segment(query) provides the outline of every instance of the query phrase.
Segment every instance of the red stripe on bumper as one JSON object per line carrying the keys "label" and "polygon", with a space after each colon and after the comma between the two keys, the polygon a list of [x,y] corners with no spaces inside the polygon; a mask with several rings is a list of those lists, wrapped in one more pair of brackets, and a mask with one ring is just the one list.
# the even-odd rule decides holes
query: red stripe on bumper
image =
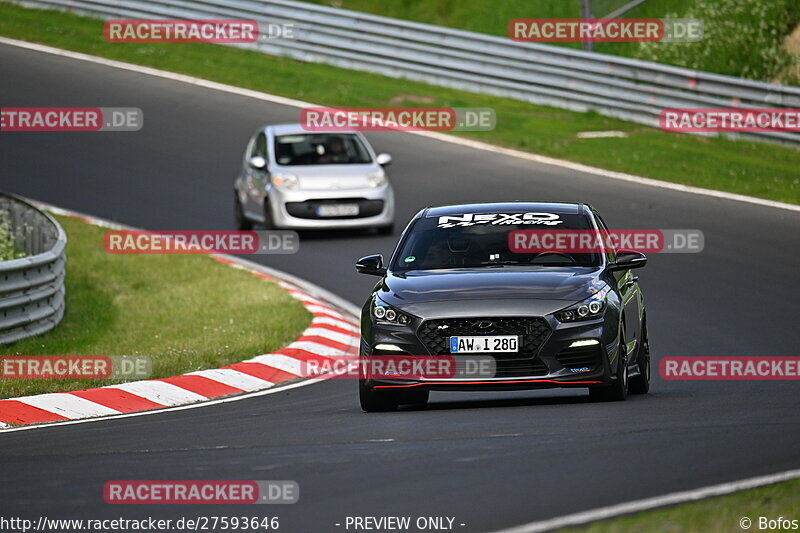
{"label": "red stripe on bumper", "polygon": [[504,384],[529,383],[554,383],[563,385],[570,384],[600,384],[604,382],[600,381],[562,381],[550,380],[532,379],[530,380],[514,380],[492,381],[475,381],[467,382],[463,381],[455,382],[427,382],[410,384],[394,385],[375,385],[374,388],[405,388],[429,385],[481,385]]}

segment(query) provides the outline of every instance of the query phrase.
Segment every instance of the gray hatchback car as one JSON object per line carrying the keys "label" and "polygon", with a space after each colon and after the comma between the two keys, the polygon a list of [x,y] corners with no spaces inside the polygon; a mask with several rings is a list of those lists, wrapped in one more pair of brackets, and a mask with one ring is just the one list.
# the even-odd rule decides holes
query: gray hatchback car
{"label": "gray hatchback car", "polygon": [[376,154],[363,135],[356,131],[313,132],[305,130],[298,124],[264,126],[255,133],[247,145],[240,173],[235,182],[235,212],[237,227],[242,230],[249,230],[257,223],[269,229],[324,229],[375,228],[379,233],[390,234],[393,228],[395,207],[393,190],[384,169],[392,161],[389,154]]}

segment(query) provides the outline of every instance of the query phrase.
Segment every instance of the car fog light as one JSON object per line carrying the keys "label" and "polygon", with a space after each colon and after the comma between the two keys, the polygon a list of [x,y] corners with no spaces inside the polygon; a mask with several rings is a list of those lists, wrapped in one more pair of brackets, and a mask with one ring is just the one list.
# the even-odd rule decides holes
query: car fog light
{"label": "car fog light", "polygon": [[375,350],[386,351],[392,351],[403,352],[402,348],[398,347],[397,345],[391,344],[377,344],[374,348]]}
{"label": "car fog light", "polygon": [[600,341],[593,339],[583,339],[585,340],[580,340],[572,342],[570,346],[570,348],[577,347],[583,347],[587,346],[598,345]]}

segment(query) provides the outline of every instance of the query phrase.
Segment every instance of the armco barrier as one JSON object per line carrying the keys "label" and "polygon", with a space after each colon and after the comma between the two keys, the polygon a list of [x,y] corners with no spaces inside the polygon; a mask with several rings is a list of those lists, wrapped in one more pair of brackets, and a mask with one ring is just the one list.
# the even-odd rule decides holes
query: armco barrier
{"label": "armco barrier", "polygon": [[0,193],[0,210],[9,218],[12,228],[23,235],[23,249],[28,255],[23,258],[0,262],[0,344],[6,344],[51,330],[62,320],[65,306],[66,234],[59,224],[50,216],[32,205],[16,197]]}
{"label": "armco barrier", "polygon": [[[258,20],[265,32],[266,23],[293,23],[295,39],[261,39],[255,43],[240,46],[304,61],[324,63],[470,91],[492,94],[540,104],[580,111],[592,109],[602,114],[657,127],[660,110],[671,108],[800,107],[800,88],[737,78],[626,58],[536,43],[514,42],[506,38],[405,21],[306,3],[285,0],[18,0],[21,5],[60,9],[107,18],[233,18]],[[759,132],[731,135],[800,145],[800,132]]]}

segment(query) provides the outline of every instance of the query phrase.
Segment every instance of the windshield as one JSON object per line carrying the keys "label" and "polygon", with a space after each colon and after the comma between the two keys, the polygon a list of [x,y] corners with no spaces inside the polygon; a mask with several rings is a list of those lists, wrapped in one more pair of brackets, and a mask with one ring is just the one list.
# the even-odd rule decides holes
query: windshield
{"label": "windshield", "polygon": [[602,264],[600,255],[596,253],[567,253],[552,251],[537,253],[514,253],[509,248],[509,234],[515,230],[546,229],[590,230],[594,229],[589,218],[585,215],[569,214],[534,213],[457,215],[450,217],[433,217],[420,219],[415,222],[395,259],[392,270],[396,271],[513,266],[567,266],[594,267]]}
{"label": "windshield", "polygon": [[370,154],[357,135],[353,134],[328,134],[310,133],[304,134],[276,136],[274,146],[276,162],[280,165],[289,166],[341,164],[366,164],[372,161]]}

